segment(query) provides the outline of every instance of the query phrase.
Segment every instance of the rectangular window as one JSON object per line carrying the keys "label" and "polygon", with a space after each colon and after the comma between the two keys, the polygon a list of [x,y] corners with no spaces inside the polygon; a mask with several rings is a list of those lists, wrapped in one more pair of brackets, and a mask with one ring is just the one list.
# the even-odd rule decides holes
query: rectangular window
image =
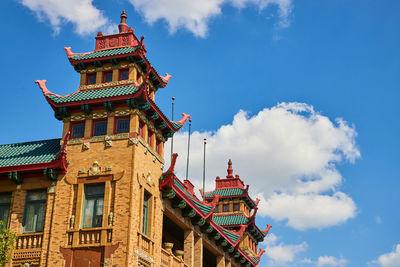
{"label": "rectangular window", "polygon": [[138,133],[140,137],[144,138],[144,123],[141,121],[139,121],[139,126]]}
{"label": "rectangular window", "polygon": [[240,204],[238,203],[234,203],[233,206],[233,211],[239,211],[240,209]]}
{"label": "rectangular window", "polygon": [[87,85],[91,85],[96,83],[96,73],[92,73],[94,74],[87,74],[87,79],[86,83]]}
{"label": "rectangular window", "polygon": [[83,213],[83,228],[102,227],[103,212],[104,200],[104,195],[105,183],[99,184],[89,184],[84,186],[85,195]]}
{"label": "rectangular window", "polygon": [[159,139],[156,139],[156,151],[159,155],[161,153],[162,143]]}
{"label": "rectangular window", "polygon": [[150,147],[153,147],[153,132],[149,130],[148,133],[147,143],[148,143]]}
{"label": "rectangular window", "polygon": [[219,205],[217,204],[215,209],[214,210],[215,213],[218,213],[219,211]]}
{"label": "rectangular window", "polygon": [[79,138],[84,137],[85,126],[85,122],[76,123],[72,124],[71,128],[71,137],[74,138]]}
{"label": "rectangular window", "polygon": [[229,205],[230,204],[224,204],[223,207],[223,212],[228,212],[230,210]]}
{"label": "rectangular window", "polygon": [[93,136],[97,136],[106,135],[107,133],[107,120],[102,120],[98,121],[94,121],[93,126]]}
{"label": "rectangular window", "polygon": [[10,210],[11,198],[11,193],[1,193],[0,196],[0,220],[4,222],[4,226],[7,226],[8,222],[9,214]]}
{"label": "rectangular window", "polygon": [[119,75],[119,80],[128,80],[129,78],[129,70],[127,69],[122,69],[124,70],[120,70]]}
{"label": "rectangular window", "polygon": [[46,206],[47,190],[43,190],[27,191],[26,197],[26,201],[25,206],[23,219],[22,230],[23,233],[28,233],[41,232],[43,231],[44,221]]}
{"label": "rectangular window", "polygon": [[119,118],[117,119],[116,120],[116,133],[124,133],[129,132],[130,124],[130,118]]}
{"label": "rectangular window", "polygon": [[103,83],[108,82],[112,82],[112,71],[107,71],[109,72],[103,72]]}
{"label": "rectangular window", "polygon": [[149,218],[150,201],[151,195],[145,191],[144,193],[143,206],[143,220],[142,233],[146,235],[148,234]]}

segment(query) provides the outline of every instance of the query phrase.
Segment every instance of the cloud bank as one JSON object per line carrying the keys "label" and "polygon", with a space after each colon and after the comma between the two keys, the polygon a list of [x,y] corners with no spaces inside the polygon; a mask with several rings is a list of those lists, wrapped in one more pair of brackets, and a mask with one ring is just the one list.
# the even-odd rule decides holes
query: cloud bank
{"label": "cloud bank", "polygon": [[113,27],[108,19],[104,15],[102,11],[96,8],[93,4],[93,0],[70,0],[66,1],[54,0],[19,0],[20,3],[28,8],[35,13],[38,18],[42,21],[49,21],[55,33],[58,34],[62,26],[67,23],[72,23],[75,27],[75,31],[80,35],[85,35],[90,34],[100,29],[107,31],[112,27]]}
{"label": "cloud bank", "polygon": [[[147,23],[151,24],[159,20],[166,22],[170,33],[174,33],[180,29],[185,29],[191,32],[196,36],[205,37],[208,30],[208,25],[211,19],[221,14],[224,5],[233,7],[239,9],[255,6],[260,12],[271,6],[277,9],[276,14],[278,28],[287,28],[290,24],[290,17],[293,7],[292,0],[189,0],[129,0],[136,11],[141,14]],[[86,35],[101,30],[107,33],[115,31],[116,25],[112,24],[108,18],[93,4],[93,0],[70,0],[66,1],[56,0],[16,0],[35,13],[40,20],[45,21],[49,21],[56,35],[63,25],[70,23],[75,26],[75,31],[80,35]]]}
{"label": "cloud bank", "polygon": [[[235,115],[231,124],[222,126],[214,132],[200,132],[196,131],[191,134],[191,146],[189,178],[200,188],[202,173],[203,151],[203,138],[207,138],[207,168],[206,172],[207,180],[206,191],[213,189],[216,176],[225,177],[228,158],[232,159],[234,171],[249,185],[252,193],[262,199],[259,212],[262,216],[268,216],[278,221],[286,221],[287,225],[295,229],[304,230],[315,228],[320,229],[342,223],[356,215],[356,206],[351,197],[339,190],[344,179],[335,166],[347,162],[353,162],[361,156],[355,140],[357,135],[355,128],[342,119],[337,119],[333,122],[327,117],[315,111],[312,106],[302,103],[282,103],[270,108],[265,108],[253,117],[244,111],[240,111]],[[174,151],[180,154],[176,167],[177,174],[183,178],[186,170],[187,138],[187,131],[174,135]],[[169,147],[167,143],[165,159],[169,159]]]}
{"label": "cloud bank", "polygon": [[195,35],[201,37],[205,37],[208,29],[208,25],[211,19],[221,14],[223,5],[229,5],[239,9],[247,7],[254,4],[259,10],[263,10],[271,5],[278,7],[278,18],[279,16],[278,26],[284,28],[290,25],[289,17],[292,10],[292,0],[193,0],[189,1],[185,0],[130,0],[133,6],[139,13],[143,15],[146,22],[151,24],[159,20],[164,20],[168,25],[169,31],[172,33],[176,32],[179,28],[187,29]]}
{"label": "cloud bank", "polygon": [[397,244],[393,250],[392,252],[386,253],[381,255],[375,260],[370,263],[369,266],[391,267],[396,267],[400,266],[400,244]]}

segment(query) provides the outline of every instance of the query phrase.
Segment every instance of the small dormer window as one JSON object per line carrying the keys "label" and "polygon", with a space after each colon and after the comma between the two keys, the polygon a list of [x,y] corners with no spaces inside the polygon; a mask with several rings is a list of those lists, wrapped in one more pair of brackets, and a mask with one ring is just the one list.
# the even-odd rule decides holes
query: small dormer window
{"label": "small dormer window", "polygon": [[233,206],[233,211],[239,211],[240,209],[240,204],[238,203],[234,203]]}
{"label": "small dormer window", "polygon": [[120,69],[119,76],[119,80],[128,80],[129,78],[129,70],[127,69],[122,69],[121,71]]}
{"label": "small dormer window", "polygon": [[92,73],[94,74],[88,74],[87,76],[87,80],[86,84],[89,85],[95,84],[96,82],[96,73]]}
{"label": "small dormer window", "polygon": [[229,212],[230,211],[229,204],[224,204],[223,207],[223,212]]}
{"label": "small dormer window", "polygon": [[72,124],[71,129],[72,138],[80,138],[84,136],[85,126],[85,122],[80,122]]}
{"label": "small dormer window", "polygon": [[99,121],[94,121],[93,126],[93,136],[97,136],[106,135],[107,133],[107,120],[97,120]]}
{"label": "small dormer window", "polygon": [[110,82],[112,82],[112,75],[113,77],[112,71],[107,71],[109,72],[104,72],[103,75],[103,83]]}
{"label": "small dormer window", "polygon": [[118,118],[116,121],[116,133],[124,133],[129,132],[130,125],[130,121],[129,117],[125,117],[123,118]]}

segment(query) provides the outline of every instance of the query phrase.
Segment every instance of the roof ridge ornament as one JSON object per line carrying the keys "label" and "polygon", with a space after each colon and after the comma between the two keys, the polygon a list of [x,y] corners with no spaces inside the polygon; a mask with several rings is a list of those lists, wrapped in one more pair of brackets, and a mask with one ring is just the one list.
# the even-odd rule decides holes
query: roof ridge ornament
{"label": "roof ridge ornament", "polygon": [[124,9],[120,16],[121,20],[120,24],[118,25],[119,31],[119,33],[123,33],[127,31],[128,31],[129,28],[126,22],[127,18],[127,14],[126,13]]}
{"label": "roof ridge ornament", "polygon": [[234,177],[233,174],[232,162],[230,158],[228,162],[228,167],[227,171],[228,175],[227,174],[226,178],[232,178]]}

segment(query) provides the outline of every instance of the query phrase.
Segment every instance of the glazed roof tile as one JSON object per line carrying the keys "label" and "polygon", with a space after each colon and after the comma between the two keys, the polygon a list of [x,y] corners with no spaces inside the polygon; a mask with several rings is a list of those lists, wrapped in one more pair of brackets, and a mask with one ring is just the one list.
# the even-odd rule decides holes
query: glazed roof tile
{"label": "glazed roof tile", "polygon": [[201,203],[197,200],[186,190],[185,189],[176,179],[175,181],[175,185],[181,189],[192,201],[192,202],[196,204],[196,205],[204,214],[208,214],[213,208],[212,206],[209,206]]}
{"label": "glazed roof tile", "polygon": [[235,234],[221,227],[222,231],[234,242],[238,242],[237,241],[240,237],[240,235]]}
{"label": "glazed roof tile", "polygon": [[61,148],[60,143],[60,139],[51,139],[49,140],[45,140],[29,142],[19,143],[0,145],[0,167],[14,166],[21,165],[33,164],[51,162],[57,158],[57,154]]}
{"label": "glazed roof tile", "polygon": [[213,216],[212,220],[217,224],[222,226],[227,225],[238,225],[247,224],[249,220],[248,218],[241,214],[230,214],[232,215],[227,215]]}
{"label": "glazed roof tile", "polygon": [[211,192],[205,194],[205,197],[213,197],[213,195],[228,196],[236,196],[244,194],[246,191],[245,189],[237,188],[227,188],[225,189],[218,189]]}
{"label": "glazed roof tile", "polygon": [[51,95],[47,95],[45,96],[56,103],[66,103],[78,101],[97,99],[127,95],[133,94],[137,92],[138,88],[129,84],[128,86],[110,87],[110,88],[91,90],[83,91],[79,91],[70,95],[65,96]]}
{"label": "glazed roof tile", "polygon": [[79,55],[79,54],[69,57],[72,60],[82,60],[99,58],[104,57],[113,56],[132,53],[137,50],[138,47],[122,47],[120,48],[110,49],[106,50],[96,51],[90,53],[84,54]]}

